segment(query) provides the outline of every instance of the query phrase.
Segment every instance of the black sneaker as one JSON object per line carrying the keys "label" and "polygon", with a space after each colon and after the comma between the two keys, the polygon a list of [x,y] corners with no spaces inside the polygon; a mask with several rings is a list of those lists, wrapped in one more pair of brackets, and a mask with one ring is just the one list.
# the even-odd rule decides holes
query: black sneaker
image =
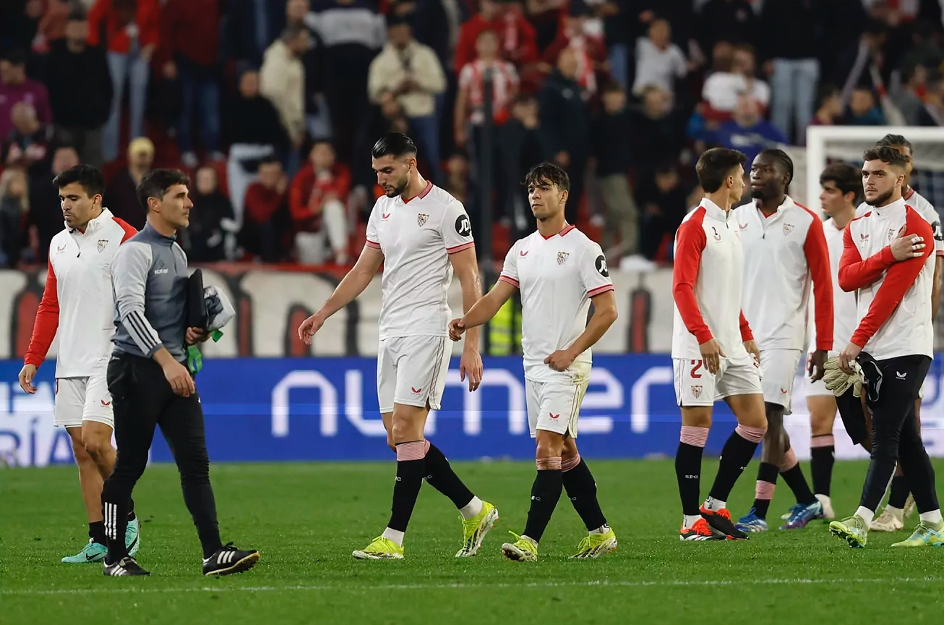
{"label": "black sneaker", "polygon": [[713,529],[725,535],[727,539],[731,540],[735,539],[739,540],[744,539],[748,539],[748,534],[738,529],[732,521],[728,509],[723,509],[711,511],[703,506],[700,510],[701,515]]}
{"label": "black sneaker", "polygon": [[240,573],[251,569],[260,558],[259,552],[255,550],[238,550],[232,543],[228,543],[210,557],[203,560],[203,572],[205,576],[221,576]]}
{"label": "black sneaker", "polygon": [[112,564],[105,563],[103,569],[104,576],[150,576],[150,572],[143,569],[132,556],[127,556]]}

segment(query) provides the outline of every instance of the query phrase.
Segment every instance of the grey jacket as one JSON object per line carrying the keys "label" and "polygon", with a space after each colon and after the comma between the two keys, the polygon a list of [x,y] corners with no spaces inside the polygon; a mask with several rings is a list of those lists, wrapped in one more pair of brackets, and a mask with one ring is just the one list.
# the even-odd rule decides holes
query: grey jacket
{"label": "grey jacket", "polygon": [[173,237],[167,237],[159,233],[149,224],[144,229],[124,243],[119,249],[111,265],[112,284],[115,297],[115,321],[116,331],[113,339],[115,355],[121,353],[150,358],[163,345],[179,363],[186,360],[184,341],[186,326],[188,268],[186,255]]}

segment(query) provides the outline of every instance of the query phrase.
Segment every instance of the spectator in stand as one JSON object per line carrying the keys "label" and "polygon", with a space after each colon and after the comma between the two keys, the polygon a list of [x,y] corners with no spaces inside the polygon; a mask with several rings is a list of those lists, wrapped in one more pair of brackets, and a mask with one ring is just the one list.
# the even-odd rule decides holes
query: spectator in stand
{"label": "spectator in stand", "polygon": [[113,96],[113,90],[107,58],[104,49],[87,45],[89,26],[84,13],[80,10],[69,14],[65,29],[65,38],[52,42],[47,64],[46,79],[53,116],[61,139],[77,149],[83,162],[100,168],[103,162],[102,153],[102,132],[109,117]]}
{"label": "spectator in stand", "polygon": [[226,4],[225,46],[227,59],[232,59],[243,69],[260,67],[266,50],[280,34],[284,27],[285,2],[261,0],[229,0]]}
{"label": "spectator in stand", "polygon": [[751,95],[741,94],[731,120],[721,125],[710,140],[714,145],[737,150],[745,154],[749,163],[753,161],[754,157],[763,149],[779,144],[788,144],[787,139],[779,129],[760,116],[760,107]]}
{"label": "spectator in stand", "polygon": [[279,113],[283,127],[289,138],[290,144],[287,154],[283,155],[286,168],[292,173],[299,167],[299,151],[305,139],[305,101],[304,67],[300,58],[310,47],[311,41],[308,29],[298,25],[286,26],[281,37],[272,44],[266,51],[260,75],[260,92],[271,101]]}
{"label": "spectator in stand", "polygon": [[631,144],[631,120],[626,101],[626,95],[618,83],[612,83],[603,92],[603,109],[595,117],[592,123],[592,136],[593,152],[604,208],[604,231],[601,243],[609,262],[614,263],[622,256],[635,256],[638,251],[638,234],[639,214],[633,198],[628,176],[632,165]]}
{"label": "spectator in stand", "polygon": [[57,141],[55,129],[52,125],[39,123],[33,106],[26,102],[18,102],[13,106],[11,117],[13,128],[0,145],[0,161],[6,167],[21,167],[31,176],[41,176],[49,170]]}
{"label": "spectator in stand", "polygon": [[834,84],[841,85],[842,99],[846,107],[856,86],[873,88],[872,69],[876,68],[877,72],[884,62],[884,48],[887,42],[887,35],[888,27],[882,22],[874,20],[868,20],[863,31],[857,40],[849,45],[840,55],[835,65]]}
{"label": "spectator in stand", "polygon": [[548,143],[548,159],[565,169],[570,179],[570,191],[565,213],[567,221],[572,224],[576,223],[578,211],[583,195],[584,179],[590,151],[590,120],[588,108],[581,96],[581,90],[576,81],[578,62],[573,48],[565,48],[559,55],[556,71],[549,76],[539,95],[541,127]]}
{"label": "spectator in stand", "polygon": [[701,6],[696,22],[700,26],[696,30],[696,38],[704,54],[714,49],[715,44],[721,39],[732,44],[749,44],[757,47],[756,39],[759,33],[757,26],[757,16],[749,0],[709,0]]}
{"label": "spectator in stand", "polygon": [[325,91],[326,87],[325,76],[325,53],[318,34],[305,23],[311,7],[309,0],[288,0],[285,7],[285,21],[287,26],[298,25],[308,29],[312,44],[301,58],[304,70],[306,128],[312,140],[329,139],[333,134]]}
{"label": "spectator in stand", "polygon": [[192,199],[194,206],[188,228],[189,247],[186,251],[190,261],[196,263],[216,262],[226,260],[229,256],[228,252],[235,248],[235,234],[237,230],[234,218],[232,205],[226,195],[219,190],[216,171],[211,167],[205,166],[196,171],[194,192]]}
{"label": "spectator in stand", "polygon": [[838,124],[844,113],[844,108],[840,91],[835,85],[821,85],[817,108],[809,125],[822,125],[826,126]]}
{"label": "spectator in stand", "polygon": [[117,159],[119,149],[121,113],[126,78],[129,84],[130,118],[130,137],[144,137],[144,119],[150,71],[150,63],[160,38],[159,6],[157,0],[96,0],[89,14],[89,45],[106,47],[113,90],[113,96],[110,114],[103,136],[103,158],[107,163]]}
{"label": "spectator in stand", "polygon": [[637,39],[636,58],[636,71],[632,94],[640,96],[646,86],[654,85],[670,93],[676,93],[676,82],[681,80],[687,75],[688,69],[687,60],[681,49],[672,42],[670,25],[666,20],[656,19],[651,24],[648,30],[648,37]]}
{"label": "spectator in stand", "polygon": [[928,80],[928,71],[923,65],[914,65],[904,69],[901,75],[901,84],[891,94],[892,101],[905,118],[907,125],[912,126],[919,125],[919,119],[920,113],[924,106],[922,95],[925,91]]}
{"label": "spectator in stand", "polygon": [[0,56],[0,139],[5,138],[10,132],[12,128],[12,107],[21,101],[30,104],[36,112],[37,120],[43,124],[49,124],[53,122],[47,89],[44,85],[26,77],[26,55],[22,50],[13,49]]}
{"label": "spectator in stand", "polygon": [[672,106],[672,96],[658,87],[650,86],[643,91],[642,106],[631,112],[631,139],[633,166],[638,179],[644,179],[653,175],[654,168],[657,163],[678,160],[684,144],[683,129],[681,121]]}
{"label": "spectator in stand", "polygon": [[23,240],[22,224],[29,210],[28,179],[24,171],[18,168],[8,168],[0,176],[0,268],[15,267],[20,259]]}
{"label": "spectator in stand", "polygon": [[943,97],[945,97],[945,93],[943,93],[943,77],[941,71],[932,78],[929,84],[923,99],[923,107],[920,111],[918,117],[918,125],[928,127],[943,126],[943,121],[945,121],[945,115],[943,115]]}
{"label": "spectator in stand", "polygon": [[770,87],[765,81],[756,77],[756,67],[754,51],[749,45],[740,45],[733,48],[730,68],[711,73],[703,84],[702,98],[711,110],[707,115],[716,112],[728,117],[736,107],[738,93],[748,93],[765,109],[769,106],[771,95]]}
{"label": "spectator in stand", "polygon": [[220,112],[219,82],[222,71],[218,57],[220,45],[219,36],[220,13],[218,0],[165,0],[161,13],[161,37],[160,58],[163,76],[169,80],[180,78],[182,108],[177,130],[177,140],[182,162],[187,168],[195,168],[198,163],[193,144],[192,119],[199,119],[199,132],[204,150],[214,161],[222,161],[226,159],[219,148]]}
{"label": "spectator in stand", "polygon": [[641,222],[641,253],[647,259],[652,260],[656,259],[664,240],[670,239],[679,226],[689,207],[687,190],[682,186],[674,163],[662,163],[656,167],[655,174],[641,182],[638,195],[638,201],[643,210]]}
{"label": "spectator in stand", "polygon": [[259,161],[258,180],[248,186],[244,203],[244,217],[239,235],[240,246],[250,255],[264,262],[277,262],[282,256],[280,249],[283,244],[284,216],[286,209],[288,178],[277,158],[268,157]]}
{"label": "spectator in stand", "polygon": [[228,158],[227,173],[229,192],[237,224],[242,224],[243,204],[248,186],[256,180],[259,160],[289,149],[290,141],[276,109],[271,101],[260,94],[259,75],[256,71],[245,71],[239,78],[237,96],[229,100],[227,112],[227,134],[231,144]]}
{"label": "spectator in stand", "polygon": [[509,181],[508,190],[510,197],[506,200],[514,227],[512,232],[513,240],[526,236],[535,230],[536,222],[529,206],[527,189],[517,182],[524,180],[526,173],[537,163],[543,161],[548,152],[540,125],[538,103],[534,96],[523,95],[518,97],[512,108],[512,115],[505,127],[502,138],[502,149],[508,169],[507,177]]}
{"label": "spectator in stand", "polygon": [[388,13],[400,19],[406,19],[411,25],[415,38],[421,43],[430,47],[435,52],[443,69],[452,68],[451,62],[455,43],[458,39],[462,21],[467,17],[468,11],[464,3],[439,0],[394,0]]}
{"label": "spectator in stand", "polygon": [[591,8],[596,16],[602,20],[603,24],[605,49],[608,53],[608,62],[611,78],[619,84],[625,91],[630,85],[630,72],[629,61],[631,54],[631,47],[634,40],[632,33],[633,24],[634,20],[639,18],[639,13],[634,15],[635,4],[630,0],[606,0],[592,4]]}
{"label": "spectator in stand", "polygon": [[446,87],[446,80],[441,63],[432,49],[418,42],[413,38],[410,25],[405,21],[392,17],[388,23],[388,42],[371,64],[368,79],[368,93],[372,103],[379,104],[384,94],[390,94],[395,98],[409,123],[409,133],[419,144],[421,157],[430,167],[430,176],[437,185],[443,180],[439,152],[440,136],[435,97],[444,92]]}
{"label": "spectator in stand", "polygon": [[573,50],[578,65],[576,80],[582,89],[582,96],[585,101],[590,101],[598,92],[598,76],[607,77],[607,53],[600,39],[588,36],[585,31],[586,17],[582,14],[564,16],[561,30],[559,35],[545,51],[543,55],[543,60],[551,70],[556,64],[562,50],[568,48]]}
{"label": "spectator in stand", "polygon": [[805,129],[813,114],[820,67],[817,56],[820,43],[820,34],[828,26],[823,21],[823,12],[817,0],[764,0],[758,26],[763,35],[759,39],[759,53],[770,75],[775,96],[771,109],[771,120],[786,137],[793,138],[797,144],[803,144],[805,139]]}
{"label": "spectator in stand", "polygon": [[470,206],[469,183],[469,163],[465,155],[459,152],[455,152],[447,161],[446,168],[447,174],[445,183],[443,188],[451,195],[466,206]]}
{"label": "spectator in stand", "polygon": [[34,68],[31,61],[37,60],[48,53],[50,43],[63,37],[66,19],[70,10],[69,3],[64,0],[28,0],[11,29],[17,39],[14,46],[30,51],[33,57],[27,61],[31,75]]}
{"label": "spectator in stand", "polygon": [[538,61],[538,52],[535,29],[527,20],[518,7],[493,0],[480,0],[479,5],[479,12],[462,25],[455,53],[455,66],[457,74],[461,73],[462,68],[477,59],[479,34],[487,30],[494,32],[499,39],[498,46],[500,58],[510,62],[520,70]]}
{"label": "spectator in stand", "polygon": [[849,105],[844,118],[844,125],[857,126],[880,126],[885,124],[884,116],[876,104],[873,93],[870,89],[863,87],[858,87],[853,90]]}
{"label": "spectator in stand", "polygon": [[58,196],[58,187],[53,185],[54,178],[64,171],[81,164],[76,150],[70,146],[56,148],[52,160],[51,171],[47,171],[44,177],[34,177],[29,186],[29,211],[26,218],[26,223],[29,235],[28,240],[28,249],[25,253],[33,264],[45,265],[48,257],[49,245],[53,237],[63,229],[63,217]]}
{"label": "spectator in stand", "polygon": [[560,21],[564,12],[568,9],[569,0],[524,0],[524,14],[529,23],[533,26],[536,36],[536,48],[543,51],[556,39],[560,29]]}
{"label": "spectator in stand", "polygon": [[154,158],[155,147],[151,140],[145,137],[138,137],[130,142],[127,154],[128,165],[117,173],[106,186],[103,204],[117,217],[122,219],[135,228],[140,230],[144,228],[147,216],[147,209],[141,206],[136,189],[142,178],[151,171]]}
{"label": "spectator in stand", "polygon": [[345,204],[352,183],[348,168],[336,162],[334,149],[329,142],[316,142],[309,153],[309,162],[301,168],[292,181],[289,193],[289,208],[294,227],[295,237],[294,241],[299,263],[306,265],[319,265],[331,260],[341,266],[348,265],[348,228]]}

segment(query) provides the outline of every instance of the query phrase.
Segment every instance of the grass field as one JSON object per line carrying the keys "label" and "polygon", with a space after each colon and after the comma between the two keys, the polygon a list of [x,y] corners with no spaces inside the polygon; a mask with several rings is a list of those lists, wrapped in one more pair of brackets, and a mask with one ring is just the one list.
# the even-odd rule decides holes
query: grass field
{"label": "grass field", "polygon": [[[682,543],[678,541],[679,506],[672,461],[592,462],[605,512],[621,543],[617,553],[592,562],[567,560],[585,531],[567,499],[563,497],[543,541],[539,563],[506,563],[498,551],[509,530],[522,531],[534,467],[528,463],[457,463],[458,472],[479,495],[497,505],[502,519],[476,559],[454,560],[460,541],[459,517],[447,500],[425,485],[407,535],[405,562],[357,562],[349,554],[380,533],[387,520],[394,464],[222,464],[211,467],[223,538],[261,550],[262,560],[251,573],[220,579],[202,578],[196,534],[183,503],[174,466],[150,466],[134,494],[143,524],[140,563],[152,572],[151,578],[103,578],[100,565],[62,565],[58,560],[77,551],[88,538],[74,467],[0,471],[0,624],[86,624],[319,623],[352,624],[571,623],[817,623],[866,625],[884,618],[910,623],[943,623],[943,551],[939,549],[896,550],[889,545],[907,535],[872,534],[866,550],[854,550],[830,536],[820,520],[804,530],[754,535],[748,542]],[[839,462],[834,473],[834,504],[843,516],[855,510],[866,463]],[[751,465],[731,498],[730,507],[741,514],[750,506],[756,465]],[[772,507],[772,519],[792,503],[788,488],[781,484]],[[715,475],[708,461],[703,474]]]}

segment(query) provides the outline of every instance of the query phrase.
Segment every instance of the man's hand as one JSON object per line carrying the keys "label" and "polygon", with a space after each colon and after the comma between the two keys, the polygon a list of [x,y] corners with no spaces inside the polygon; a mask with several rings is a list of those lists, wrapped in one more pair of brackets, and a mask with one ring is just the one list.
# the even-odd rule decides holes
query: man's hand
{"label": "man's hand", "polygon": [[544,363],[549,365],[553,370],[561,372],[567,370],[576,357],[576,355],[571,354],[569,350],[557,350],[544,359]]}
{"label": "man's hand", "polygon": [[173,361],[166,364],[163,369],[166,378],[175,394],[185,397],[188,397],[195,392],[195,387],[193,379],[185,366],[178,362]]}
{"label": "man's hand", "polygon": [[19,374],[19,383],[21,388],[28,394],[35,394],[37,390],[32,384],[32,383],[37,371],[37,366],[30,364],[25,364]]}
{"label": "man's hand", "polygon": [[827,351],[823,350],[815,350],[811,355],[808,364],[808,373],[812,381],[816,381],[822,379],[824,376],[824,366],[827,359]]}
{"label": "man's hand", "polygon": [[449,336],[451,340],[455,342],[461,339],[466,329],[463,319],[454,319],[449,324]]}
{"label": "man's hand", "polygon": [[307,345],[312,345],[312,338],[321,328],[326,320],[318,313],[315,313],[302,322],[298,329],[299,338]]}
{"label": "man's hand", "polygon": [[753,358],[755,362],[756,366],[760,366],[760,350],[757,346],[756,342],[752,339],[753,340],[744,341],[743,344],[745,348],[748,352]]}
{"label": "man's hand", "polygon": [[480,355],[477,350],[471,348],[463,350],[460,362],[460,369],[461,381],[465,381],[467,375],[469,379],[469,391],[472,392],[478,389],[482,379],[483,373],[483,365]]}
{"label": "man's hand", "polygon": [[851,364],[862,351],[861,347],[853,343],[849,343],[838,356],[838,365],[843,372],[851,375],[854,373]]}
{"label": "man's hand", "polygon": [[912,234],[905,234],[906,227],[903,226],[896,238],[890,245],[890,249],[896,261],[903,261],[915,258],[920,257],[925,253],[922,251],[926,246],[923,237]]}
{"label": "man's hand", "polygon": [[715,339],[713,338],[700,345],[700,354],[701,352],[704,367],[713,375],[717,375],[720,369],[720,359],[725,356]]}
{"label": "man's hand", "polygon": [[193,345],[204,342],[210,338],[210,332],[206,329],[195,327],[188,327],[185,333],[185,343],[188,345]]}

